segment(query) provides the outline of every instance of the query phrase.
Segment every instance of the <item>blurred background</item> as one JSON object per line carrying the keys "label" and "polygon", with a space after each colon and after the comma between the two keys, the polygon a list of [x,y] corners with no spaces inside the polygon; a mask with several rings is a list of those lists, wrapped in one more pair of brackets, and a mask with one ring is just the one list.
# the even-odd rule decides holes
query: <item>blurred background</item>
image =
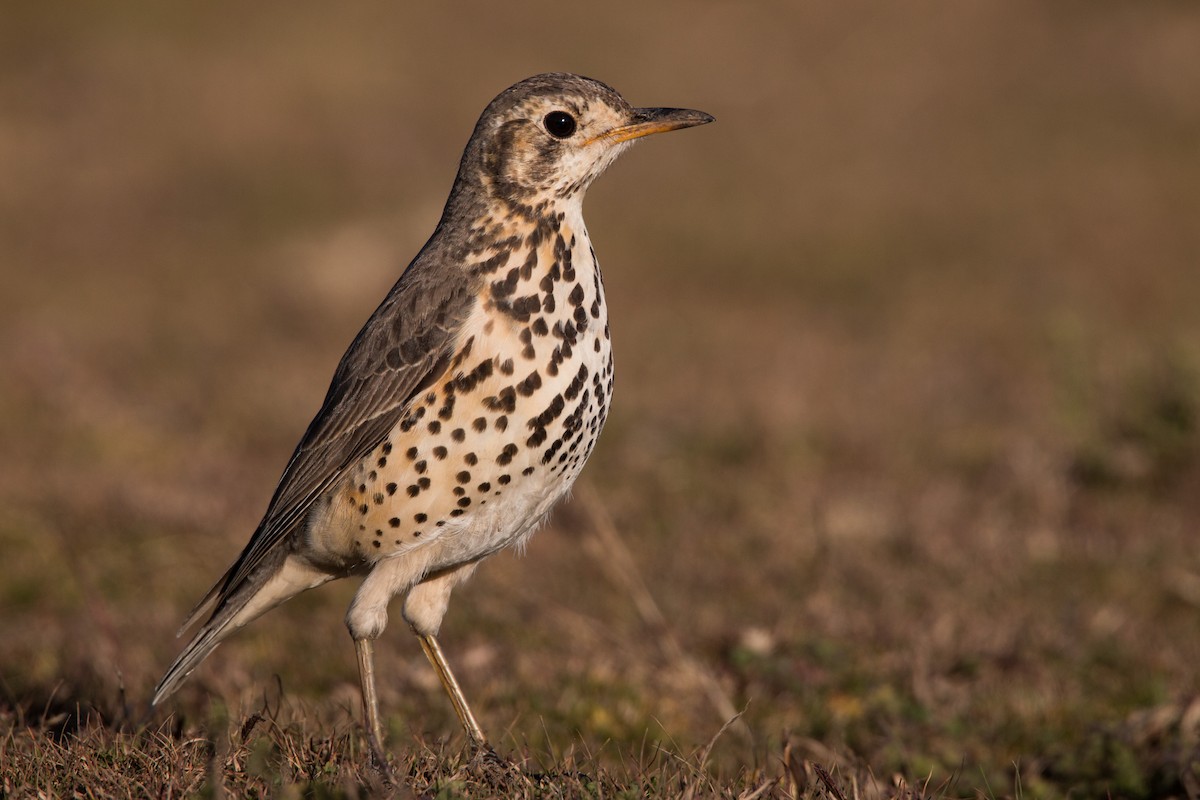
{"label": "blurred background", "polygon": [[[1186,3],[984,2],[966,4],[811,3],[403,4],[11,4],[0,13],[0,459],[0,704],[30,713],[78,706],[110,719],[143,702],[176,649],[175,628],[245,543],[349,340],[434,228],[473,122],[494,94],[531,73],[566,69],[608,81],[636,105],[690,106],[715,114],[717,124],[640,143],[591,189],[586,218],[605,273],[617,356],[616,406],[577,494],[523,555],[496,556],[453,598],[443,640],[484,725],[505,749],[583,749],[614,760],[647,740],[687,750],[708,742],[724,721],[714,695],[740,710],[754,738],[722,737],[713,764],[776,762],[781,747],[880,776],[958,776],[959,787],[1012,785],[1015,764],[1029,791],[1084,785],[1136,796],[1197,785],[1200,448],[1200,8]],[[215,702],[247,714],[275,684],[306,717],[344,723],[357,715],[357,671],[341,617],[355,587],[346,581],[290,602],[220,648],[167,710],[200,725]],[[378,652],[392,741],[459,736],[451,709],[397,612]],[[611,522],[686,656],[639,610],[595,531]]]}

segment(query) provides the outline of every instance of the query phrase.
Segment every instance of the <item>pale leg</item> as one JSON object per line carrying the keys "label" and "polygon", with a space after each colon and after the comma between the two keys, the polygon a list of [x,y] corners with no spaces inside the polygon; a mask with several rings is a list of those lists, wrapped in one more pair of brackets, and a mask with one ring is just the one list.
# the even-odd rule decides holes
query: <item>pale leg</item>
{"label": "pale leg", "polygon": [[436,638],[437,633],[446,610],[452,589],[471,575],[477,567],[477,563],[469,563],[432,575],[410,589],[404,604],[403,615],[419,638],[424,652],[435,669],[472,744],[479,749],[487,750],[486,738],[476,720]]}
{"label": "pale leg", "polygon": [[373,658],[373,641],[369,639],[355,639],[361,682],[364,718],[373,752],[382,765],[387,763],[384,759],[382,724],[380,716]]}
{"label": "pale leg", "polygon": [[433,635],[418,634],[423,650],[436,671],[468,736],[475,747],[482,749],[487,748],[486,739],[472,712],[460,687],[448,664],[437,640]]}

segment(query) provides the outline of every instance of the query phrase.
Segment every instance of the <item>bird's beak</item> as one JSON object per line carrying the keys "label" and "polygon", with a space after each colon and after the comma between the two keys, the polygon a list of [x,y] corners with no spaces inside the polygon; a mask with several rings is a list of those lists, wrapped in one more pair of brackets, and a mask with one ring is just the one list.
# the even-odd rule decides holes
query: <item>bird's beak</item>
{"label": "bird's beak", "polygon": [[631,123],[612,129],[589,140],[587,145],[604,138],[615,144],[650,135],[710,123],[716,119],[711,115],[697,110],[668,108],[639,108],[633,110]]}

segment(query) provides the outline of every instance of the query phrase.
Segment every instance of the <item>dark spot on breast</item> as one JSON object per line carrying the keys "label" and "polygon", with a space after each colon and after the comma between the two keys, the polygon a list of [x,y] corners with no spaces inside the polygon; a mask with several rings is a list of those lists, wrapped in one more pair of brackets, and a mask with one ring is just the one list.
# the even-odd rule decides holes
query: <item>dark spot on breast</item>
{"label": "dark spot on breast", "polygon": [[527,476],[531,475],[535,471],[535,467],[530,466],[522,470],[522,475]]}
{"label": "dark spot on breast", "polygon": [[509,358],[500,363],[500,372],[505,375],[512,375],[515,369],[514,363],[513,359]]}
{"label": "dark spot on breast", "polygon": [[508,250],[501,250],[501,251],[484,261],[478,264],[474,269],[478,274],[489,274],[495,272],[507,261],[508,255]]}
{"label": "dark spot on breast", "polygon": [[521,395],[527,397],[532,395],[534,391],[541,387],[542,381],[540,374],[535,370],[526,377],[516,388]]}
{"label": "dark spot on breast", "polygon": [[508,422],[508,419],[506,415],[499,415],[494,422],[494,427],[497,431],[502,432],[506,430]]}
{"label": "dark spot on breast", "polygon": [[411,460],[415,460],[417,457],[419,452],[416,447],[410,447],[406,452],[406,456]]}
{"label": "dark spot on breast", "polygon": [[541,299],[537,294],[524,296],[515,300],[512,305],[513,314],[520,322],[526,322],[535,314],[542,310],[542,304]]}
{"label": "dark spot on breast", "polygon": [[511,387],[505,387],[497,395],[485,398],[483,402],[486,408],[493,411],[502,411],[508,413],[515,411],[516,401],[516,397],[515,390]]}
{"label": "dark spot on breast", "polygon": [[474,430],[478,432],[482,432],[486,429],[487,425],[487,421],[485,417],[478,417],[472,422],[472,426]]}
{"label": "dark spot on breast", "polygon": [[414,470],[419,474],[424,474],[427,469],[427,462],[424,460],[416,462],[413,466]]}
{"label": "dark spot on breast", "polygon": [[361,504],[359,508],[360,513],[364,515],[368,512],[369,508],[368,504]]}
{"label": "dark spot on breast", "polygon": [[462,497],[457,501],[457,505],[462,508],[470,507],[471,503],[471,498],[467,497]]}
{"label": "dark spot on breast", "polygon": [[509,443],[504,448],[500,454],[496,457],[496,462],[501,465],[507,465],[512,461],[519,449],[515,443]]}
{"label": "dark spot on breast", "polygon": [[[474,341],[474,336],[470,336],[461,347],[451,363],[452,368],[456,368],[462,364],[469,356],[473,347]],[[446,386],[447,391],[452,390],[452,386]]]}
{"label": "dark spot on breast", "polygon": [[533,271],[538,262],[537,250],[536,246],[530,248],[529,252],[520,269],[520,276],[522,280],[528,280],[532,277]]}
{"label": "dark spot on breast", "polygon": [[464,457],[464,462],[469,466],[475,466],[478,462],[478,458],[474,452],[469,452]]}
{"label": "dark spot on breast", "polygon": [[468,393],[474,390],[479,382],[489,377],[493,374],[493,359],[488,359],[481,362],[469,373],[457,377],[453,383],[455,389],[462,393]]}
{"label": "dark spot on breast", "polygon": [[511,481],[511,476],[507,474],[503,474],[498,477],[497,482],[501,485],[508,485]]}
{"label": "dark spot on breast", "polygon": [[422,523],[426,522],[428,518],[426,513],[418,513],[414,515],[414,520],[418,523]]}
{"label": "dark spot on breast", "polygon": [[435,458],[439,460],[444,460],[446,457],[448,452],[446,447],[440,445],[433,448],[432,452]]}
{"label": "dark spot on breast", "polygon": [[436,434],[440,433],[441,429],[441,423],[437,420],[433,420],[428,423],[427,428],[430,434]]}
{"label": "dark spot on breast", "polygon": [[422,489],[427,489],[430,487],[431,483],[430,479],[427,477],[420,477],[417,482],[418,486]]}
{"label": "dark spot on breast", "polygon": [[420,486],[414,484],[407,487],[406,492],[408,496],[414,498],[418,496],[420,492]]}
{"label": "dark spot on breast", "polygon": [[583,388],[587,378],[588,370],[586,364],[581,364],[579,369],[564,393],[564,397],[568,400],[572,400],[577,396]]}
{"label": "dark spot on breast", "polygon": [[460,428],[455,428],[450,434],[452,439],[456,442],[463,442],[465,439],[465,433],[464,429]]}
{"label": "dark spot on breast", "polygon": [[505,298],[510,295],[515,291],[519,281],[519,268],[514,267],[509,270],[504,279],[492,282],[490,286],[492,297],[498,299]]}
{"label": "dark spot on breast", "polygon": [[388,483],[385,488],[387,493],[389,496],[394,495],[398,487],[396,483]]}
{"label": "dark spot on breast", "polygon": [[464,470],[459,472],[456,476],[456,480],[460,483],[464,484],[469,482],[471,478],[471,475],[469,471]]}
{"label": "dark spot on breast", "polygon": [[400,523],[400,519],[398,517],[394,517],[389,519],[388,523],[390,527],[395,528],[399,527]]}
{"label": "dark spot on breast", "polygon": [[478,485],[477,490],[481,492],[488,492],[491,488],[491,484],[488,482],[483,482]]}
{"label": "dark spot on breast", "polygon": [[551,401],[543,412],[529,423],[530,427],[543,427],[547,425],[559,416],[565,408],[565,401],[562,394],[557,394]]}

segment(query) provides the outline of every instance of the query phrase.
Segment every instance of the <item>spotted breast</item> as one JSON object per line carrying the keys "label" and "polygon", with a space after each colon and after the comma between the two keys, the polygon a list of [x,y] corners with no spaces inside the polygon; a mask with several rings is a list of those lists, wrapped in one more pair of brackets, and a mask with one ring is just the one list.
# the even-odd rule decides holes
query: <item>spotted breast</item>
{"label": "spotted breast", "polygon": [[310,518],[306,554],[313,561],[354,571],[418,547],[438,550],[425,567],[430,571],[478,559],[529,537],[556,502],[569,490],[591,452],[606,417],[613,386],[613,362],[601,274],[581,216],[568,209],[530,219],[514,218],[503,224],[505,236],[486,219],[490,240],[502,243],[481,253],[471,270],[480,278],[474,307],[461,330],[455,358],[443,374],[413,404],[380,446],[356,467]]}

